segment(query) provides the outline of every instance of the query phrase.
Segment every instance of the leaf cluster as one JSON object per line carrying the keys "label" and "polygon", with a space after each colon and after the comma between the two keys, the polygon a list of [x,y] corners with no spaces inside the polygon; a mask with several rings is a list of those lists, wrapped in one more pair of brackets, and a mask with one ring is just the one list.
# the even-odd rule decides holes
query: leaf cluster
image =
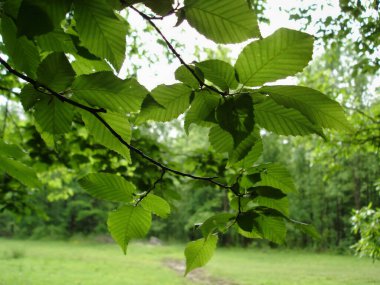
{"label": "leaf cluster", "polygon": [[[251,238],[264,238],[276,243],[285,243],[286,221],[313,235],[318,236],[308,225],[289,219],[287,194],[297,191],[285,167],[277,164],[254,165],[262,153],[262,129],[283,135],[303,136],[314,133],[324,138],[324,129],[350,129],[341,106],[319,91],[307,87],[266,84],[300,73],[312,58],[313,48],[313,36],[302,32],[281,28],[265,39],[261,37],[256,13],[248,6],[246,0],[185,0],[183,7],[174,7],[174,1],[169,1],[43,0],[3,1],[1,30],[8,61],[1,59],[2,65],[11,73],[28,83],[21,90],[20,99],[25,111],[31,113],[42,137],[49,138],[69,132],[75,120],[83,124],[94,141],[117,153],[128,163],[132,162],[131,152],[158,168],[160,175],[147,190],[143,191],[120,175],[108,173],[91,173],[85,175],[78,181],[82,188],[95,198],[117,203],[118,208],[108,214],[108,230],[125,253],[130,239],[144,237],[150,228],[153,214],[165,218],[170,212],[170,204],[154,191],[167,174],[177,175],[214,184],[230,194],[230,211],[216,214],[205,221],[200,228],[204,238],[188,244],[185,251],[187,262],[186,273],[206,263],[210,258],[218,240],[217,235],[235,226],[241,235]],[[132,145],[132,128],[149,121],[168,122],[183,114],[185,118],[185,131],[193,124],[209,128],[209,141],[216,152],[228,155],[227,168],[233,174],[225,178],[197,176],[174,169],[151,157]],[[177,83],[170,85],[159,85],[150,92],[134,78],[121,79],[117,75],[125,61],[126,39],[129,25],[119,11],[124,9],[131,9],[143,17],[158,33],[171,51],[182,63],[175,73]],[[153,20],[175,13],[179,24],[185,20],[201,34],[217,43],[239,43],[254,39],[245,46],[234,65],[220,60],[209,60],[187,64],[163,34]],[[39,187],[35,172],[18,161],[16,147],[3,142],[0,168],[29,187]],[[146,15],[132,5],[142,2],[157,16]]]}

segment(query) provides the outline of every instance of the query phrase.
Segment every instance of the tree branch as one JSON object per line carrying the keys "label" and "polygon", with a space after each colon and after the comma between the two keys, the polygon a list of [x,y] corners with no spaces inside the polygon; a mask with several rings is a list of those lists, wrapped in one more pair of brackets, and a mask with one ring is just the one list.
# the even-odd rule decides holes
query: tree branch
{"label": "tree branch", "polygon": [[[63,102],[67,103],[90,113],[104,125],[118,141],[129,149],[156,166],[165,172],[170,172],[177,175],[190,178],[196,180],[206,181],[213,184],[225,189],[230,189],[233,187],[215,181],[216,177],[208,177],[198,176],[187,173],[182,172],[171,168],[155,160],[147,155],[139,149],[131,145],[123,139],[121,135],[117,132],[104,120],[99,113],[104,113],[107,111],[103,108],[99,109],[95,109],[82,104],[67,98],[47,87],[41,84],[35,80],[21,73],[14,69],[5,61],[0,57],[0,63],[11,73],[27,82],[31,83],[37,90],[47,95],[53,96],[57,98]],[[43,90],[46,90],[50,93],[43,92]]]}
{"label": "tree branch", "polygon": [[168,47],[171,52],[177,57],[181,64],[185,66],[188,70],[198,82],[201,88],[204,87],[223,96],[231,95],[225,92],[223,92],[219,90],[213,86],[205,84],[203,81],[189,65],[185,62],[181,56],[158,27],[153,21],[152,18],[137,9],[133,6],[129,6],[132,10],[139,14],[142,18],[149,22],[150,25],[154,28],[164,41]]}
{"label": "tree branch", "polygon": [[107,111],[103,108],[99,108],[99,109],[89,107],[85,105],[83,105],[75,101],[65,97],[57,92],[54,91],[48,87],[25,75],[12,68],[7,62],[0,57],[0,63],[11,73],[29,83],[33,85],[36,90],[46,95],[51,95],[63,102],[65,102],[82,109],[92,113],[104,113]]}

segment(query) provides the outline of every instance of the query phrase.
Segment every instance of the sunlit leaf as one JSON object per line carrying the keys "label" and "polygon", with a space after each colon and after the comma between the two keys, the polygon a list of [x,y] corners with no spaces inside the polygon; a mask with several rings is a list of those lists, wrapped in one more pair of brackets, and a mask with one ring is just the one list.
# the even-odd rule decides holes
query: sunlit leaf
{"label": "sunlit leaf", "polygon": [[148,120],[160,121],[164,122],[169,121],[176,118],[181,114],[185,112],[189,106],[190,102],[190,97],[192,90],[187,86],[183,84],[175,84],[173,85],[161,85],[152,90],[151,95],[147,97],[143,104],[141,112],[137,121],[137,123],[141,123]]}
{"label": "sunlit leaf", "polygon": [[75,96],[91,105],[106,109],[110,111],[127,113],[128,112],[135,112],[139,110],[143,100],[148,92],[144,87],[139,84],[134,78],[123,80],[117,77],[112,72],[104,71],[86,75],[77,76],[73,84],[72,89]]}
{"label": "sunlit leaf", "polygon": [[[292,178],[288,170],[283,166],[279,164],[275,163],[269,163],[267,164],[263,164],[258,167],[252,169],[248,171],[249,174],[248,177],[250,180],[252,176],[252,180],[253,186],[268,186],[279,189],[285,193],[289,193],[297,191]],[[257,173],[259,176],[259,180],[255,179]]]}
{"label": "sunlit leaf", "polygon": [[112,68],[107,62],[99,60],[93,60],[84,58],[80,56],[76,56],[75,60],[72,64],[72,66],[75,71],[77,75],[86,75],[102,71],[112,71]]}
{"label": "sunlit leaf", "polygon": [[246,46],[240,54],[236,63],[235,68],[238,74],[238,78],[241,83],[246,86],[259,86],[266,82],[270,82],[293,75],[302,70],[308,63],[311,59],[313,51],[313,37],[305,33],[289,29],[281,28],[270,36],[261,40],[255,41]]}
{"label": "sunlit leaf", "polygon": [[202,234],[205,238],[208,238],[210,234],[211,234],[217,229],[221,229],[226,228],[227,224],[235,217],[235,215],[230,213],[219,213],[209,218],[204,222],[202,224],[200,227]]}
{"label": "sunlit leaf", "polygon": [[238,83],[235,77],[235,70],[229,63],[219,60],[207,60],[195,64],[203,73],[205,78],[217,86],[222,90],[227,91],[230,89],[237,89]]}
{"label": "sunlit leaf", "polygon": [[299,135],[303,136],[304,135],[315,133],[323,136],[323,132],[321,128],[316,126],[297,110],[292,108],[287,108],[282,105],[276,103],[276,102],[267,96],[263,101],[259,103],[254,105],[255,115],[256,122],[262,127],[277,134],[284,135],[291,135],[295,136]]}
{"label": "sunlit leaf", "polygon": [[285,86],[267,86],[260,89],[260,92],[268,94],[277,104],[280,104],[288,108],[293,108],[297,110],[309,119],[313,123],[318,126],[325,128],[332,128],[337,129],[350,130],[351,128],[346,118],[342,107],[335,101],[327,97],[327,96],[320,92],[310,88],[298,86]]}
{"label": "sunlit leaf", "polygon": [[151,213],[139,206],[125,205],[115,211],[110,212],[108,218],[108,228],[112,236],[122,249],[125,254],[129,241],[134,238],[142,238],[146,235],[150,228],[151,224]]}
{"label": "sunlit leaf", "polygon": [[114,174],[102,173],[92,173],[94,174],[89,174],[82,178],[78,181],[81,187],[92,196],[98,199],[116,202],[130,202],[132,199],[132,195],[136,190],[134,185],[126,180],[122,177]]}
{"label": "sunlit leaf", "polygon": [[163,218],[166,218],[170,213],[170,206],[166,200],[156,195],[152,194],[148,194],[140,203],[143,208]]}
{"label": "sunlit leaf", "polygon": [[218,43],[237,43],[242,42],[248,39],[261,36],[260,35],[256,14],[249,8],[245,0],[236,0],[232,1],[228,0],[210,0],[206,1],[202,0],[185,0],[185,12],[186,18],[190,25],[208,38]]}
{"label": "sunlit leaf", "polygon": [[202,238],[188,243],[185,249],[186,265],[186,269],[185,276],[191,271],[197,268],[205,265],[211,258],[215,250],[217,244],[218,238],[216,235],[211,235],[206,239]]}

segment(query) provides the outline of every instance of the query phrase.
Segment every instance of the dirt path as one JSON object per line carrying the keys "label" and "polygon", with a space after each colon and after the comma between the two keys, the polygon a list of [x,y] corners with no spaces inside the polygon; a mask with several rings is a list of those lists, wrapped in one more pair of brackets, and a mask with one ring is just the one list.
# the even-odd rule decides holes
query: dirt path
{"label": "dirt path", "polygon": [[[188,279],[195,283],[206,285],[239,285],[239,284],[233,281],[228,280],[221,278],[214,277],[209,274],[202,269],[197,269],[186,275]],[[185,271],[185,263],[182,261],[174,259],[165,259],[164,261],[163,259],[163,264],[167,267],[173,270],[178,274],[182,276],[184,276],[183,275]]]}

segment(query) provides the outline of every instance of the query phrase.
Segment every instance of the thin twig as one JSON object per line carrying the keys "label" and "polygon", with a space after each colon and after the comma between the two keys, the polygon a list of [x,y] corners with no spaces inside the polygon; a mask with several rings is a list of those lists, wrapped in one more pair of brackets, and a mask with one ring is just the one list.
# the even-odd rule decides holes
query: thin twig
{"label": "thin twig", "polygon": [[106,112],[104,108],[96,109],[92,108],[72,100],[65,97],[25,75],[12,68],[9,64],[0,57],[0,63],[11,73],[27,82],[31,83],[36,88],[41,92],[46,89],[49,93],[43,93],[51,96],[57,97],[63,102],[70,104],[78,108],[90,113],[102,123],[120,143],[146,160],[160,168],[162,171],[166,171],[181,176],[191,178],[197,180],[206,181],[213,184],[226,189],[231,189],[232,187],[221,183],[214,180],[218,177],[208,177],[198,176],[187,173],[182,172],[171,168],[155,160],[147,155],[139,149],[131,145],[117,132],[108,124],[100,114]]}
{"label": "thin twig", "polygon": [[0,86],[0,90],[5,91],[12,94],[17,95],[19,95],[19,93],[12,90],[12,89],[2,86]]}
{"label": "thin twig", "polygon": [[164,170],[162,170],[161,176],[155,181],[152,187],[141,195],[135,204],[136,207],[144,198],[145,198],[156,188],[157,184],[162,182],[165,174],[167,172]]}
{"label": "thin twig", "polygon": [[157,32],[165,42],[168,47],[173,54],[175,55],[182,65],[184,65],[192,75],[198,82],[201,88],[204,87],[223,96],[228,96],[229,94],[225,92],[223,92],[219,90],[213,86],[205,84],[203,80],[196,74],[195,70],[190,67],[183,59],[181,56],[158,27],[153,21],[151,17],[140,11],[134,7],[133,6],[129,6],[132,10],[139,14],[142,18],[149,22],[149,23]]}
{"label": "thin twig", "polygon": [[373,117],[367,114],[361,110],[357,108],[353,107],[344,106],[345,109],[352,110],[358,113],[372,121],[374,123],[378,123],[376,124],[380,123],[379,121],[378,121]]}

